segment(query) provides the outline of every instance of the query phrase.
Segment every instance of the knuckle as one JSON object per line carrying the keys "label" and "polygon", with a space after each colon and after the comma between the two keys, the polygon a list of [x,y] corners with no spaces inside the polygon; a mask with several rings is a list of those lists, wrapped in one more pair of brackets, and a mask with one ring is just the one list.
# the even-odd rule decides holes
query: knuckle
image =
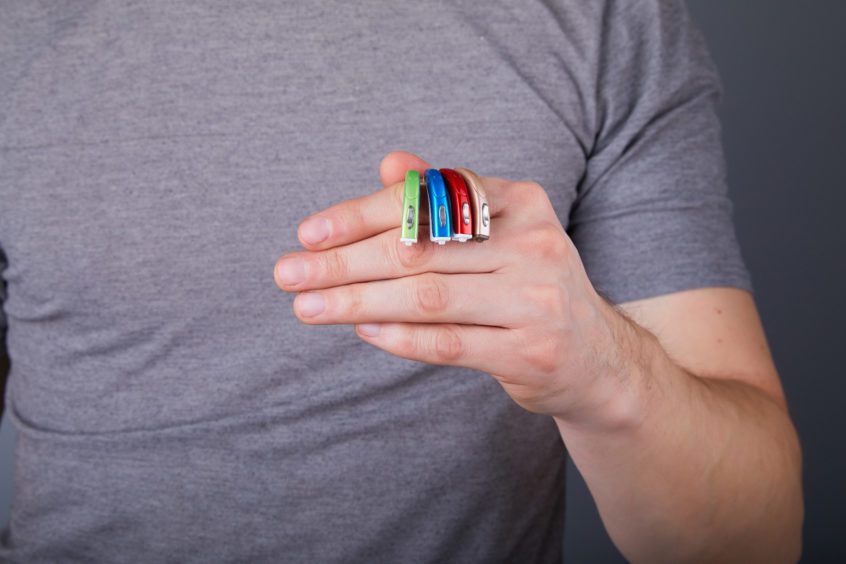
{"label": "knuckle", "polygon": [[337,281],[346,279],[349,272],[349,266],[346,257],[340,252],[336,250],[329,251],[326,251],[323,255],[322,265],[325,272],[328,276],[330,280]]}
{"label": "knuckle", "polygon": [[521,181],[516,183],[516,188],[519,192],[521,200],[524,204],[534,206],[551,204],[546,191],[540,184],[534,181]]}
{"label": "knuckle", "polygon": [[415,331],[402,331],[397,337],[394,344],[394,353],[402,358],[413,359],[417,358],[420,347],[418,343],[419,340]]}
{"label": "knuckle", "polygon": [[338,308],[342,316],[350,320],[360,319],[364,312],[362,291],[360,287],[356,285],[351,285],[336,294],[335,299],[339,306]]}
{"label": "knuckle", "polygon": [[557,262],[566,259],[570,251],[569,245],[565,235],[561,229],[551,223],[544,223],[526,233],[524,239],[523,244],[528,252],[543,259]]}
{"label": "knuckle", "polygon": [[350,223],[356,227],[358,231],[359,230],[368,223],[368,219],[365,216],[361,203],[357,202],[350,207],[349,213],[350,219]]}
{"label": "knuckle", "polygon": [[531,206],[533,196],[530,190],[521,184],[516,186],[514,190],[510,191],[510,195],[514,203],[516,203],[518,206],[525,207]]}
{"label": "knuckle", "polygon": [[365,225],[365,220],[360,203],[356,201],[350,201],[340,207],[335,215],[333,221],[338,227],[338,233],[346,238],[360,230],[361,226]]}
{"label": "knuckle", "polygon": [[558,284],[539,284],[526,287],[528,302],[533,306],[533,311],[546,318],[563,319],[568,313],[568,294],[566,288]]}
{"label": "knuckle", "polygon": [[386,243],[389,247],[388,252],[394,266],[403,269],[413,269],[422,267],[428,262],[431,255],[433,246],[426,240],[410,245],[405,245],[392,232],[391,237],[386,238]]}
{"label": "knuckle", "polygon": [[435,354],[438,359],[445,362],[454,362],[464,356],[464,344],[460,336],[456,330],[450,327],[441,327],[436,330],[435,335]]}
{"label": "knuckle", "polygon": [[419,277],[413,284],[413,303],[417,312],[430,316],[443,312],[447,308],[449,300],[448,289],[446,283],[437,274],[427,274]]}
{"label": "knuckle", "polygon": [[542,374],[549,375],[554,373],[558,370],[559,362],[558,357],[561,348],[557,340],[552,335],[542,333],[525,340],[521,348],[523,359],[532,369]]}
{"label": "knuckle", "polygon": [[537,182],[531,181],[529,184],[530,190],[534,197],[539,203],[551,205],[551,202],[548,194],[544,187]]}

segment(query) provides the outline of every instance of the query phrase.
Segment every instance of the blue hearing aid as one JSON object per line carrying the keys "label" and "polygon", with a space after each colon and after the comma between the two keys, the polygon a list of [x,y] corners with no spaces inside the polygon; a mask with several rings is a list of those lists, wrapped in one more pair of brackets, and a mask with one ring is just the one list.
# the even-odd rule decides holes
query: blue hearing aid
{"label": "blue hearing aid", "polygon": [[428,197],[429,207],[430,240],[442,245],[451,239],[451,223],[450,210],[446,187],[443,177],[437,169],[427,169],[424,174]]}

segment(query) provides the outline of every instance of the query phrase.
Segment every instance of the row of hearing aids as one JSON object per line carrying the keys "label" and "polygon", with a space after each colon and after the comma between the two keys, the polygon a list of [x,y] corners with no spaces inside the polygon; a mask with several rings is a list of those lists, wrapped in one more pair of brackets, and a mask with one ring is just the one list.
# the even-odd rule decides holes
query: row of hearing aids
{"label": "row of hearing aids", "polygon": [[487,198],[479,176],[467,168],[450,169],[446,168],[438,169],[426,169],[422,176],[418,170],[410,170],[406,171],[403,204],[401,241],[407,246],[417,243],[420,211],[422,205],[421,194],[425,192],[428,204],[430,240],[442,245],[451,240],[465,242],[471,239],[480,242],[488,239],[490,235],[490,213]]}

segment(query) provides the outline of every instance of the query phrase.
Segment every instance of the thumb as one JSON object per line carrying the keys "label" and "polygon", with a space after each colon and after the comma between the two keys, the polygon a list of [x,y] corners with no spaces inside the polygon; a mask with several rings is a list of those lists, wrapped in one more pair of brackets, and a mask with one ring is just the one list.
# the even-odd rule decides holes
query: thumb
{"label": "thumb", "polygon": [[432,168],[430,164],[415,154],[404,151],[392,151],[383,158],[380,164],[380,175],[384,188],[404,180],[406,171],[410,169],[418,170],[422,173],[425,169]]}

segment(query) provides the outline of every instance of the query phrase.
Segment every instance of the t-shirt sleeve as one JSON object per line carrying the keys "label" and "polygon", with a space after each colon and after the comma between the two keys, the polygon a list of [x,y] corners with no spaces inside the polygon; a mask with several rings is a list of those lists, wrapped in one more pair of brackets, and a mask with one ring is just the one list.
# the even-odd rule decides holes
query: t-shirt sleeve
{"label": "t-shirt sleeve", "polygon": [[683,1],[642,0],[609,2],[603,25],[596,89],[597,133],[570,217],[568,229],[596,289],[615,304],[693,288],[727,286],[752,290],[751,280],[740,251],[732,221],[732,205],[728,197],[720,124],[715,108],[721,96],[720,79],[701,36],[692,23]]}

